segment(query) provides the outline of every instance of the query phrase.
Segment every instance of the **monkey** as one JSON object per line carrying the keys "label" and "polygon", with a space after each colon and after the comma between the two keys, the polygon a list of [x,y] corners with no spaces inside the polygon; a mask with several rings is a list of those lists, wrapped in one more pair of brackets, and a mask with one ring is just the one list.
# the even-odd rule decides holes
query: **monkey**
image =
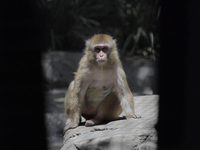
{"label": "monkey", "polygon": [[79,124],[81,116],[82,116],[86,119],[85,126],[93,126],[101,123],[104,121],[112,121],[117,119],[123,110],[125,113],[127,119],[132,118],[140,118],[141,116],[135,115],[134,105],[134,101],[133,96],[130,90],[127,82],[126,75],[124,71],[120,60],[116,43],[116,40],[109,35],[105,34],[97,34],[85,42],[86,44],[83,57],[81,59],[76,73],[74,79],[70,84],[66,95],[64,104],[65,106],[65,111],[69,119],[67,119],[64,131],[66,131],[69,129],[76,128]]}

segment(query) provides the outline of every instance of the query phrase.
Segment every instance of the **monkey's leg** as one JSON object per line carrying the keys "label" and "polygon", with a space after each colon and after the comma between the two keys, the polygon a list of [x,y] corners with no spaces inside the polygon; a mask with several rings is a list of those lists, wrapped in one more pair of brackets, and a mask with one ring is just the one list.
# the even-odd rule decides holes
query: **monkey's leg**
{"label": "monkey's leg", "polygon": [[97,112],[96,116],[95,116],[91,119],[86,121],[85,126],[91,126],[101,123],[103,121],[112,121],[118,119],[119,116],[122,111],[122,109],[120,105],[120,102],[115,94],[116,93],[110,93],[100,104],[97,110]]}

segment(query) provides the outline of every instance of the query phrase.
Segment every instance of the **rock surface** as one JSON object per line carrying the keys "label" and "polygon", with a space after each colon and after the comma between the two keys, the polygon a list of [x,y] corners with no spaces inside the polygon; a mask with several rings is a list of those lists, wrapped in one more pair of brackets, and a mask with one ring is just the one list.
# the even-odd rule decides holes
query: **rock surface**
{"label": "rock surface", "polygon": [[83,124],[76,128],[68,130],[64,135],[63,146],[60,150],[155,150],[157,146],[156,144],[157,140],[157,133],[154,126],[157,122],[158,110],[158,101],[159,97],[156,95],[149,96],[138,96],[134,97],[135,103],[135,112],[143,117],[139,119],[123,119],[124,113],[121,114],[121,119],[107,123],[108,124],[97,125],[90,127],[85,127]]}
{"label": "rock surface", "polygon": [[64,128],[67,117],[66,116],[64,113],[64,98],[67,91],[67,89],[52,89],[48,91],[47,91],[45,95],[47,96],[45,96],[46,102],[45,100],[46,106],[45,114],[46,122],[47,138],[48,146],[48,150],[58,150],[62,147],[63,135],[63,128]]}

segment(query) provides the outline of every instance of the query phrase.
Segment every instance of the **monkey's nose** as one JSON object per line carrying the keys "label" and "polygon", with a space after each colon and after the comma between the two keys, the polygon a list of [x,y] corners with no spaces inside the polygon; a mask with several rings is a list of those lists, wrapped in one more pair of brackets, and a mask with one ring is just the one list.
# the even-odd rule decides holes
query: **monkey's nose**
{"label": "monkey's nose", "polygon": [[104,55],[102,51],[100,51],[99,56],[101,57],[105,56]]}

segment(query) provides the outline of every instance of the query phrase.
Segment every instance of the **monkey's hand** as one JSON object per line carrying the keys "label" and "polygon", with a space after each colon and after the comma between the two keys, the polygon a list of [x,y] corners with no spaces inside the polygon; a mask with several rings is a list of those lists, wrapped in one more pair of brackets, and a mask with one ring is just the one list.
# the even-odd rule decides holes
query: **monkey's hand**
{"label": "monkey's hand", "polygon": [[137,115],[133,114],[135,115],[128,115],[127,114],[126,119],[131,119],[132,118],[137,119],[141,118],[141,115]]}
{"label": "monkey's hand", "polygon": [[67,119],[66,124],[64,128],[64,133],[70,129],[74,129],[74,128],[78,127],[78,123],[71,121],[71,119]]}
{"label": "monkey's hand", "polygon": [[141,118],[141,115],[133,115],[132,118],[137,119]]}

